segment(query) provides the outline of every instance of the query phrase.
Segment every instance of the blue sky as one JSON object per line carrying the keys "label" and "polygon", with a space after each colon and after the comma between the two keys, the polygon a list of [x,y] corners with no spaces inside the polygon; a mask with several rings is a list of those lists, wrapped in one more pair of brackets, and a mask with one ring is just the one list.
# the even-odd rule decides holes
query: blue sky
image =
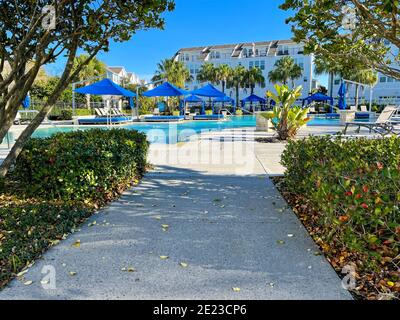
{"label": "blue sky", "polygon": [[[138,32],[128,43],[112,43],[109,52],[100,54],[98,57],[110,66],[124,66],[129,71],[134,72],[146,80],[152,76],[156,68],[156,64],[162,59],[172,57],[180,48],[196,46],[285,39],[290,39],[292,35],[289,26],[285,24],[287,13],[279,9],[279,5],[284,0],[259,0],[255,1],[243,0],[175,0],[176,7],[173,12],[165,14],[166,23],[165,30],[151,30]],[[61,67],[57,65],[48,70],[52,73],[56,73]]]}

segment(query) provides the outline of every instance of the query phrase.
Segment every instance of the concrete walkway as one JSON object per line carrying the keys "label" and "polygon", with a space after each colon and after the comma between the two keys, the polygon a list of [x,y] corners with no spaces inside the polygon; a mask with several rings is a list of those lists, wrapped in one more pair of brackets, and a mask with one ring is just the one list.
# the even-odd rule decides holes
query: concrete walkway
{"label": "concrete walkway", "polygon": [[[15,280],[7,288],[0,292],[0,299],[249,299],[351,299],[350,294],[342,288],[340,279],[322,255],[316,255],[317,248],[299,221],[286,204],[266,175],[265,169],[269,161],[277,157],[276,152],[265,144],[254,144],[251,135],[227,142],[221,142],[222,135],[211,134],[195,141],[173,147],[152,146],[150,158],[157,167],[146,176],[139,186],[125,193],[122,198],[92,217],[81,229],[51,249],[24,275],[25,281],[32,280],[32,285],[24,285],[22,281]],[[44,276],[41,272],[45,265],[54,267],[56,272],[56,289],[43,289],[41,282]],[[197,153],[210,157],[213,163],[189,161]],[[238,133],[226,131],[224,137]],[[80,239],[80,247],[73,246]]]}

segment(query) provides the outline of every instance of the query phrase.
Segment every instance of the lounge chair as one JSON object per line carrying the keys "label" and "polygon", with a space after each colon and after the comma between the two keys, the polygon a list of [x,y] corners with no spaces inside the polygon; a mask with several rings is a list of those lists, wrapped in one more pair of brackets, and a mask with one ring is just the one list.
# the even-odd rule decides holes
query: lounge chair
{"label": "lounge chair", "polygon": [[159,116],[160,115],[160,111],[158,107],[156,107],[155,109],[154,107],[153,114],[155,116]]}
{"label": "lounge chair", "polygon": [[360,107],[361,112],[368,112],[367,107],[368,106],[363,105],[361,106]]}
{"label": "lounge chair", "polygon": [[142,119],[146,122],[177,122],[182,121],[184,120],[184,116],[147,116]]}
{"label": "lounge chair", "polygon": [[104,115],[103,110],[98,108],[94,108],[94,110],[96,114],[96,116],[103,117]]}
{"label": "lounge chair", "polygon": [[382,112],[375,122],[363,122],[359,121],[353,122],[347,122],[343,133],[346,134],[349,126],[357,126],[356,133],[360,132],[361,126],[369,129],[370,133],[373,131],[380,134],[384,136],[388,134],[394,133],[393,129],[393,125],[390,120],[397,110],[397,108],[392,106],[387,106]]}
{"label": "lounge chair", "polygon": [[214,115],[198,115],[193,117],[193,120],[209,120],[213,121],[218,120],[224,120],[226,119],[224,115],[216,114],[212,114]]}

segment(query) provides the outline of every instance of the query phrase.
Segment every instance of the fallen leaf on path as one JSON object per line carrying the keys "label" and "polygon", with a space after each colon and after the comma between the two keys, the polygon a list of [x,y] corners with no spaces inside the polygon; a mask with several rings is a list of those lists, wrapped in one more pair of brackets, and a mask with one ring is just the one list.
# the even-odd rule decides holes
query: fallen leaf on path
{"label": "fallen leaf on path", "polygon": [[69,274],[71,276],[75,276],[77,273],[78,272],[70,271]]}
{"label": "fallen leaf on path", "polygon": [[20,277],[21,277],[27,273],[28,271],[28,269],[27,269],[25,270],[24,270],[20,272],[15,276]]}
{"label": "fallen leaf on path", "polygon": [[285,241],[281,240],[278,240],[277,243],[278,244],[283,245],[281,244],[285,244]]}
{"label": "fallen leaf on path", "polygon": [[234,287],[231,289],[235,292],[240,292],[241,289],[238,287]]}
{"label": "fallen leaf on path", "polygon": [[169,258],[169,256],[162,256],[164,255],[160,256],[160,259],[165,260]]}
{"label": "fallen leaf on path", "polygon": [[76,248],[80,248],[81,244],[81,242],[82,241],[78,240],[76,241],[71,245]]}
{"label": "fallen leaf on path", "polygon": [[25,281],[23,284],[27,286],[32,284],[34,282],[31,280],[27,280],[29,281]]}
{"label": "fallen leaf on path", "polygon": [[50,280],[48,279],[46,280],[41,280],[40,283],[44,285],[47,284],[51,283],[50,282]]}
{"label": "fallen leaf on path", "polygon": [[287,236],[290,238],[294,237],[294,234],[288,234]]}
{"label": "fallen leaf on path", "polygon": [[184,262],[181,262],[180,265],[181,267],[186,268],[188,267],[188,264]]}
{"label": "fallen leaf on path", "polygon": [[154,219],[159,220],[163,219],[162,218],[161,216],[154,216]]}

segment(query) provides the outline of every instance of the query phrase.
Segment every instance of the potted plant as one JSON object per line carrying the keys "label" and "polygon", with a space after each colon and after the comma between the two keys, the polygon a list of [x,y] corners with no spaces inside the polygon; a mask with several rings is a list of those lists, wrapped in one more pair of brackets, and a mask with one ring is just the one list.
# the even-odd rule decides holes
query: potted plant
{"label": "potted plant", "polygon": [[274,112],[270,111],[268,112],[257,112],[256,115],[256,130],[259,131],[264,131],[269,132],[272,127],[272,121],[274,117]]}
{"label": "potted plant", "polygon": [[211,110],[205,110],[205,115],[213,115],[213,111]]}
{"label": "potted plant", "polygon": [[301,96],[302,86],[300,86],[294,89],[289,89],[288,85],[274,85],[276,92],[277,93],[267,92],[268,97],[272,98],[276,103],[273,112],[273,118],[277,121],[273,121],[273,125],[278,135],[278,140],[286,140],[295,138],[299,130],[312,119],[308,117],[309,108],[302,108],[294,105],[297,99]]}

